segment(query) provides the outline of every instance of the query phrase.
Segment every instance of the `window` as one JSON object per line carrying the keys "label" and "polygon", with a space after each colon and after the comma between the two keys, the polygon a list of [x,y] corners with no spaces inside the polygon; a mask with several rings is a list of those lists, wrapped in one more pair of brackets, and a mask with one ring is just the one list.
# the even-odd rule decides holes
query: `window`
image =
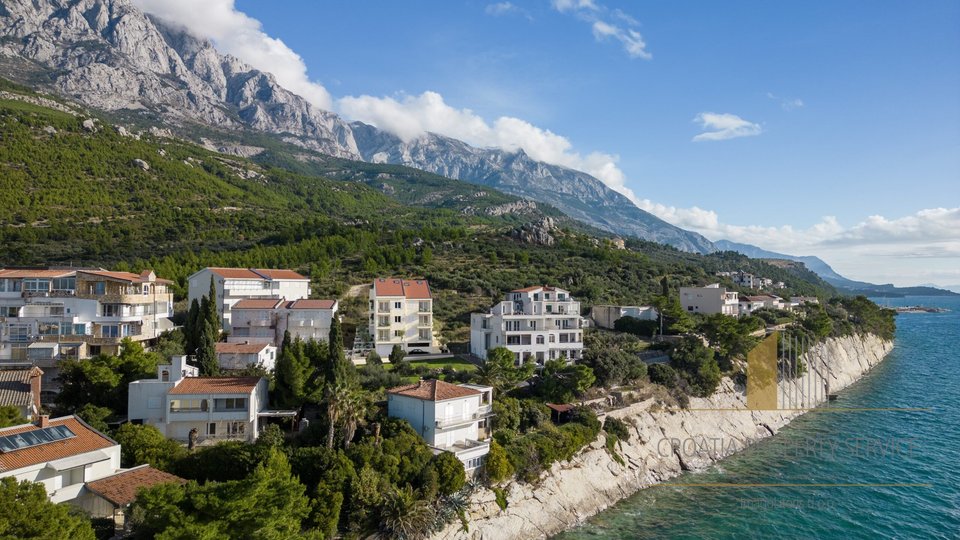
{"label": "window", "polygon": [[430,305],[430,301],[420,301],[419,304],[419,312],[427,312],[431,311]]}
{"label": "window", "polygon": [[246,398],[223,398],[215,400],[215,411],[240,411],[246,409]]}
{"label": "window", "polygon": [[539,345],[541,345],[545,343],[545,341],[544,336],[540,335],[539,334],[536,338],[536,343]]}
{"label": "window", "polygon": [[394,331],[394,337],[398,338],[402,338],[404,335],[404,331],[402,330],[398,330]]}
{"label": "window", "polygon": [[66,277],[64,278],[55,278],[52,282],[54,291],[71,291],[75,290],[75,277]]}
{"label": "window", "polygon": [[113,338],[120,337],[120,329],[118,325],[109,325],[101,327],[101,333],[102,337],[108,337]]}
{"label": "window", "polygon": [[62,476],[62,487],[65,487],[83,483],[84,481],[84,466],[80,466],[63,471]]}
{"label": "window", "polygon": [[104,295],[105,293],[105,287],[106,283],[101,281],[102,282],[95,282],[93,286],[93,294],[100,295]]}
{"label": "window", "polygon": [[380,330],[382,331],[378,331],[377,339],[382,342],[383,341],[387,341],[389,338],[389,331],[387,330]]}
{"label": "window", "polygon": [[507,336],[507,345],[520,345],[520,336]]}
{"label": "window", "polygon": [[532,320],[531,319],[528,323],[529,328],[532,329],[536,329],[536,321]]}
{"label": "window", "polygon": [[216,434],[216,424],[214,423],[209,423],[208,425],[207,434],[211,436],[215,436]]}
{"label": "window", "polygon": [[394,323],[401,323],[402,319],[401,316],[394,316]]}
{"label": "window", "polygon": [[418,336],[420,340],[430,340],[431,338],[431,331],[428,329],[420,329],[418,333]]}
{"label": "window", "polygon": [[394,305],[394,309],[398,309],[396,310],[402,309],[402,303],[400,302],[395,302]]}
{"label": "window", "polygon": [[86,335],[87,333],[87,328],[85,323],[81,323],[79,324],[75,324],[74,327],[74,334],[77,335]]}
{"label": "window", "polygon": [[382,312],[386,312],[390,310],[390,306],[389,302],[379,302],[378,305],[378,311]]}
{"label": "window", "polygon": [[119,304],[102,304],[102,316],[107,317],[113,317],[120,316],[122,312],[122,306]]}
{"label": "window", "polygon": [[19,308],[15,306],[2,306],[0,309],[0,316],[5,317],[19,317]]}
{"label": "window", "polygon": [[552,334],[549,337],[549,342],[551,343],[555,343],[556,341],[556,335]]}
{"label": "window", "polygon": [[28,279],[24,279],[23,282],[24,292],[48,292],[50,289],[50,281],[46,279],[41,279],[32,278]]}
{"label": "window", "polygon": [[144,284],[142,287],[142,294],[146,296],[147,295],[149,295],[150,289],[150,285],[148,284]]}
{"label": "window", "polygon": [[239,436],[243,436],[245,432],[245,423],[241,422],[231,422],[226,425],[228,435],[235,437]]}

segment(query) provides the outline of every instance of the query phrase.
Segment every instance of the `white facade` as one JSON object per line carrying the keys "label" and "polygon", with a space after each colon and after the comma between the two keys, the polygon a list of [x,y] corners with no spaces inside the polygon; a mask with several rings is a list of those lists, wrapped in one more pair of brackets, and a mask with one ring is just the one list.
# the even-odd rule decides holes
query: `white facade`
{"label": "white facade", "polygon": [[209,294],[211,276],[214,281],[218,300],[217,309],[222,318],[222,328],[226,329],[231,328],[231,307],[244,298],[267,298],[295,300],[308,298],[310,290],[308,278],[289,270],[228,268],[205,268],[188,277],[188,300],[192,305],[193,299],[199,301]]}
{"label": "white facade", "polygon": [[198,441],[230,439],[252,441],[259,435],[261,413],[268,409],[268,382],[266,378],[246,377],[197,377],[197,368],[187,365],[185,356],[175,356],[171,364],[158,366],[158,378],[135,381],[129,384],[128,417],[131,422],[155,426],[167,437],[187,442],[191,429],[197,429]]}
{"label": "white facade", "polygon": [[[120,468],[120,445],[87,425],[77,417],[70,416],[54,419],[40,417],[40,421],[28,429],[18,426],[0,429],[0,437],[37,430],[51,426],[65,426],[74,434],[72,438],[0,453],[0,478],[12,477],[20,481],[26,480],[43,484],[51,501],[55,503],[74,501],[83,493],[85,483],[112,475]],[[11,469],[7,461],[19,463]]]}
{"label": "white facade", "polygon": [[573,363],[582,356],[584,319],[580,315],[580,304],[571,297],[568,291],[553,287],[535,286],[508,292],[505,300],[497,304],[487,314],[471,313],[471,353],[485,359],[489,350],[498,347],[505,347],[513,352],[518,363],[534,361],[542,366],[546,361],[561,358]]}
{"label": "white facade", "polygon": [[140,274],[99,270],[46,269],[28,270],[0,270],[0,361],[31,361],[44,368],[51,368],[59,358],[86,358],[100,354],[118,354],[122,339],[127,338],[149,345],[163,332],[172,328],[173,300],[168,281],[157,278],[150,270]]}
{"label": "white facade", "polygon": [[260,367],[270,371],[274,370],[276,363],[278,348],[268,343],[233,342],[227,343],[216,343],[216,350],[219,367],[224,370],[240,370],[253,367]]}
{"label": "white facade", "polygon": [[432,297],[428,283],[424,280],[405,280],[390,278],[378,278],[371,286],[369,294],[369,332],[374,342],[375,349],[380,356],[387,357],[395,345],[399,345],[406,351],[417,349],[426,350],[434,346]]}
{"label": "white facade", "polygon": [[416,432],[436,451],[448,451],[454,453],[464,464],[465,469],[470,473],[482,465],[484,456],[489,452],[489,440],[491,433],[489,422],[492,415],[493,389],[487,386],[471,385],[454,385],[440,381],[431,380],[388,390],[388,416],[408,421]]}
{"label": "white facade", "polygon": [[277,347],[281,344],[285,332],[289,330],[292,339],[300,338],[305,341],[312,339],[326,342],[329,338],[330,327],[339,307],[337,300],[300,300],[292,301],[280,300],[246,299],[235,304],[231,311],[232,327],[228,341],[235,342],[267,343]]}
{"label": "white facade", "polygon": [[598,327],[610,329],[614,328],[614,324],[619,319],[627,316],[646,321],[657,320],[659,315],[655,307],[649,306],[624,306],[598,305],[591,308],[591,317]]}
{"label": "white facade", "polygon": [[713,284],[703,287],[680,287],[680,300],[682,308],[690,313],[702,313],[707,315],[721,313],[725,315],[735,316],[739,315],[739,300],[737,292],[728,292],[717,284]]}

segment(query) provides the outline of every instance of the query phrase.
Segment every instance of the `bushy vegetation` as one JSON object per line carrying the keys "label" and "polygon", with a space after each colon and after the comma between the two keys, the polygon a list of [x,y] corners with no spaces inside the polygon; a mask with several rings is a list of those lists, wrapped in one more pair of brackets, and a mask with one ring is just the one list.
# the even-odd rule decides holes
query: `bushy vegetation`
{"label": "bushy vegetation", "polygon": [[576,407],[570,414],[570,421],[557,427],[549,419],[549,415],[545,418],[540,418],[537,424],[521,424],[521,430],[499,429],[495,434],[496,441],[503,447],[518,479],[530,483],[536,483],[542,471],[550,468],[555,462],[569,460],[587,444],[592,442],[596,439],[601,427],[593,411],[584,407]]}

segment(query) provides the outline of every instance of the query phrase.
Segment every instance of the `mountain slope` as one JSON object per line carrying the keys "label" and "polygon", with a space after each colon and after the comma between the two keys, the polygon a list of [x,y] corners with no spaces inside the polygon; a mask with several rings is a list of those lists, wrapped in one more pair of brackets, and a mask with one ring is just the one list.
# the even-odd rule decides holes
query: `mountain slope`
{"label": "mountain slope", "polygon": [[674,246],[685,251],[708,253],[714,250],[711,242],[698,234],[678,228],[640,209],[626,198],[590,175],[567,168],[533,160],[522,150],[511,152],[495,149],[478,149],[452,138],[430,133],[408,142],[367,124],[354,121],[351,125],[357,146],[363,159],[370,162],[408,165],[445,176],[492,187],[507,193],[548,203],[572,217],[614,234],[629,235]]}
{"label": "mountain slope", "polygon": [[956,292],[935,287],[926,286],[906,287],[897,287],[891,284],[876,284],[848,279],[834,271],[825,261],[815,256],[795,256],[769,251],[752,245],[733,242],[726,240],[720,240],[713,243],[717,248],[724,251],[735,251],[751,258],[768,259],[782,259],[804,263],[808,269],[819,275],[822,279],[845,293],[852,294],[862,294],[868,296],[894,297],[907,296],[954,296]]}
{"label": "mountain slope", "polygon": [[0,6],[0,67],[5,75],[30,84],[42,86],[101,110],[127,115],[130,121],[161,121],[182,135],[190,135],[193,122],[220,128],[230,138],[229,131],[257,130],[275,135],[288,142],[336,157],[406,165],[553,205],[571,217],[613,233],[669,244],[686,251],[708,253],[714,249],[710,242],[698,234],[679,229],[642,210],[592,176],[530,159],[525,153],[475,148],[453,139],[430,134],[408,144],[385,132],[363,124],[348,125],[336,114],[316,108],[299,96],[282,88],[270,74],[251,68],[232,56],[219,54],[207,40],[198,39],[138,10],[126,0],[5,0]]}

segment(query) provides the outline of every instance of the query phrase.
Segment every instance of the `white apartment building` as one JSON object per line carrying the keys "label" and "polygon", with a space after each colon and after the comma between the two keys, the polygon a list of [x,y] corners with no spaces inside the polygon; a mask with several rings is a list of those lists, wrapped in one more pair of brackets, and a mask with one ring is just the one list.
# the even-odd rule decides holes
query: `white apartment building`
{"label": "white apartment building", "polygon": [[258,299],[251,298],[241,300],[233,305],[231,312],[231,333],[227,341],[234,342],[267,343],[279,347],[286,331],[290,331],[292,340],[298,337],[306,341],[312,339],[325,341],[329,339],[329,334],[333,319],[339,307],[337,300],[305,299],[290,301],[283,299]]}
{"label": "white apartment building", "polygon": [[219,367],[224,370],[240,370],[252,367],[261,367],[271,372],[275,367],[277,356],[277,347],[265,342],[217,342],[216,347]]}
{"label": "white apartment building", "polygon": [[434,347],[432,297],[429,285],[426,280],[408,280],[392,278],[378,278],[372,284],[369,294],[369,333],[373,340],[377,353],[384,358],[389,355],[394,345],[398,344],[406,351],[414,349],[426,349]]}
{"label": "white apartment building", "polygon": [[52,368],[59,358],[86,358],[100,354],[118,354],[122,339],[129,338],[149,346],[163,332],[172,328],[173,296],[169,288],[170,282],[159,278],[150,270],[139,274],[98,270],[56,269],[0,269],[0,362],[33,362],[44,368]]}
{"label": "white apartment building", "polygon": [[37,422],[0,429],[0,478],[10,477],[43,484],[51,501],[55,503],[74,501],[83,494],[85,483],[110,476],[120,468],[121,449],[119,444],[88,425],[78,417],[69,416],[52,419],[46,416],[40,416]]}
{"label": "white apartment building", "polygon": [[158,378],[134,381],[129,384],[128,409],[129,420],[133,423],[151,425],[159,429],[166,437],[188,442],[191,430],[196,429],[199,441],[228,439],[254,441],[259,434],[262,417],[278,415],[277,411],[268,411],[268,379],[257,377],[198,377],[197,368],[187,364],[185,356],[174,356],[171,364],[158,366]]}
{"label": "white apartment building", "polygon": [[657,309],[651,306],[626,306],[598,305],[591,308],[591,318],[597,326],[601,328],[612,329],[617,320],[624,317],[632,317],[637,319],[646,321],[657,320],[659,315]]}
{"label": "white apartment building", "polygon": [[219,268],[207,267],[188,277],[188,300],[191,304],[195,298],[198,302],[209,293],[211,276],[214,280],[218,302],[217,309],[222,318],[222,328],[227,329],[231,328],[231,309],[239,301],[246,298],[277,299],[299,300],[308,298],[310,290],[310,279],[291,270],[271,269]]}
{"label": "white apartment building", "polygon": [[702,287],[680,287],[680,300],[682,308],[691,313],[701,313],[709,315],[719,313],[732,316],[739,316],[739,300],[737,292],[727,291],[715,283]]}
{"label": "white apartment building", "polygon": [[486,314],[477,313],[471,314],[471,353],[485,359],[489,350],[498,347],[505,347],[513,352],[518,363],[533,361],[542,366],[547,360],[563,358],[572,363],[582,356],[584,319],[580,315],[580,304],[571,297],[568,291],[556,287],[534,286],[512,291],[506,294],[505,300],[497,304]]}
{"label": "white apartment building", "polygon": [[491,434],[490,419],[492,415],[493,391],[492,387],[466,384],[456,385],[437,380],[422,380],[414,384],[397,387],[387,391],[389,416],[408,421],[416,432],[432,447],[435,453],[446,451],[454,453],[470,475],[481,466],[490,447],[489,441]]}

